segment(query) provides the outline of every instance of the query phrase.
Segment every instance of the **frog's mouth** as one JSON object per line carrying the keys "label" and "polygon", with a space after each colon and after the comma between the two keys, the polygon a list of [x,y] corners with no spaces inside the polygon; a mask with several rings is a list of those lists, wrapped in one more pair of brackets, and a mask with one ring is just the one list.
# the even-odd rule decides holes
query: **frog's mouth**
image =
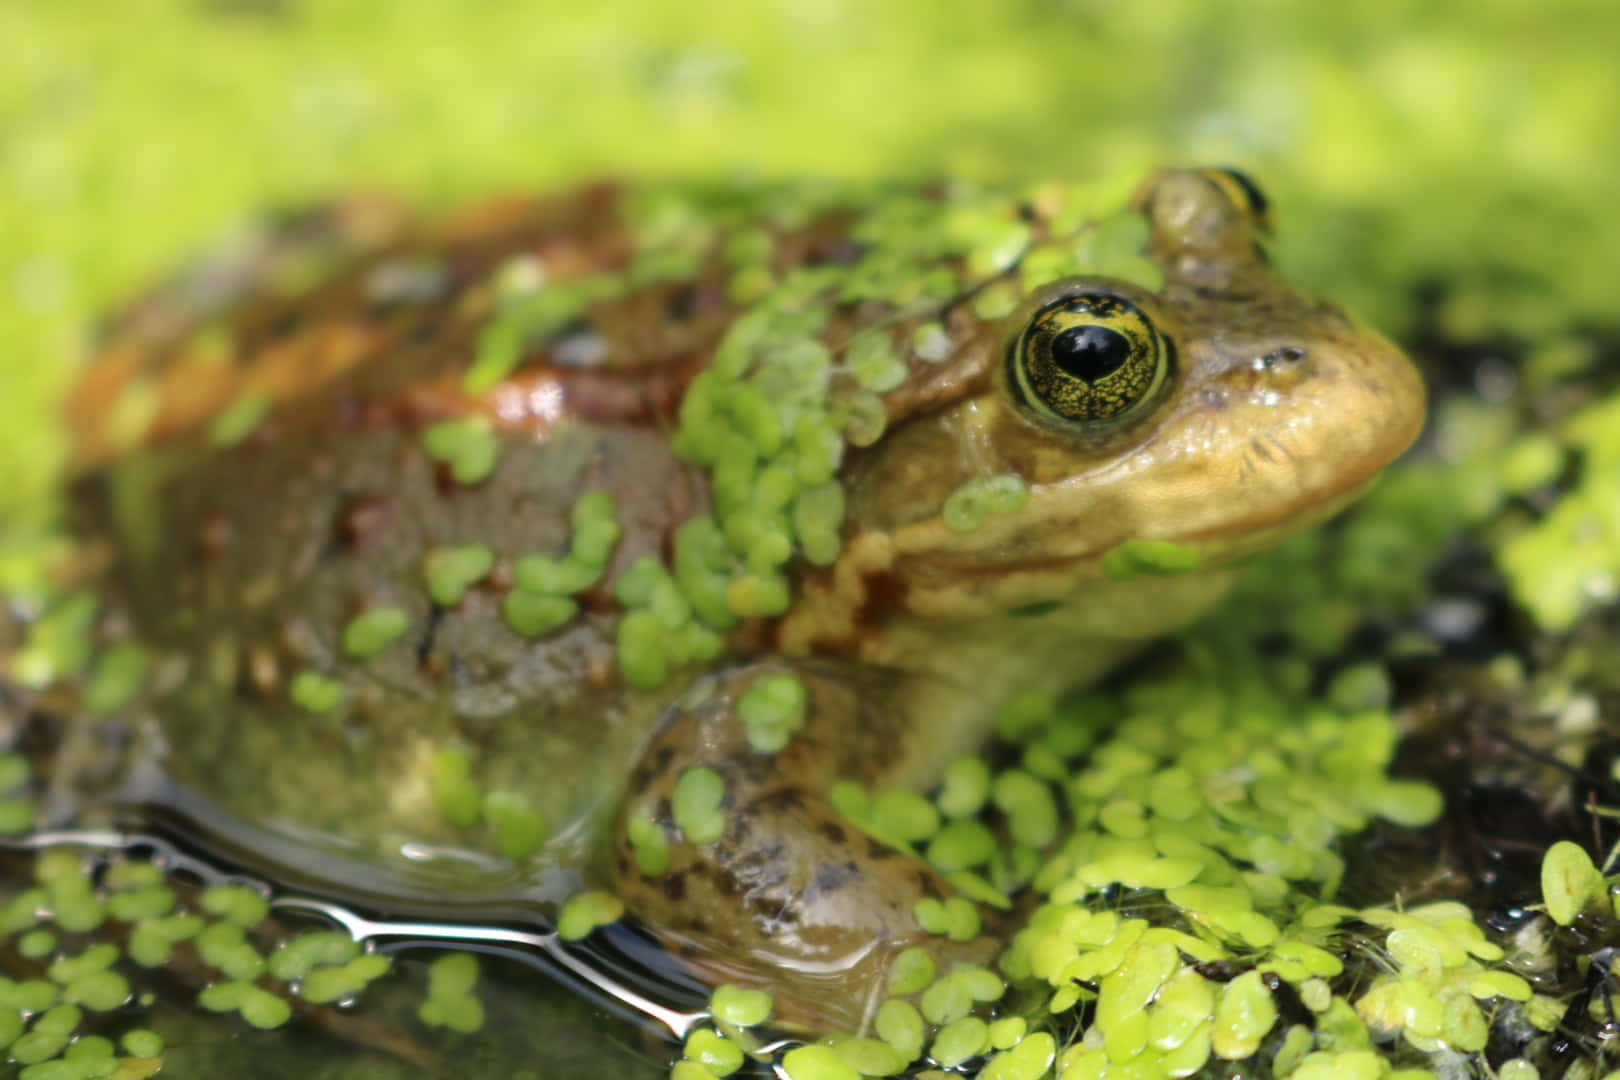
{"label": "frog's mouth", "polygon": [[1016,521],[987,522],[969,546],[937,521],[916,524],[893,534],[894,558],[887,571],[901,583],[902,607],[922,617],[971,618],[1059,600],[1066,603],[1100,587],[1139,584],[1142,577],[1194,577],[1222,570],[1242,559],[1273,548],[1292,535],[1320,525],[1368,492],[1382,470],[1416,438],[1421,409],[1410,424],[1394,425],[1375,446],[1311,471],[1305,482],[1271,488],[1235,513],[1230,496],[1212,512],[1199,512],[1198,501],[1213,502],[1206,486],[1171,489],[1165,505],[1192,507],[1192,513],[1156,512],[1118,497],[1113,504],[1099,499],[1089,519],[1074,512],[1076,501],[1061,490],[1034,489]]}
{"label": "frog's mouth", "polygon": [[[1150,561],[1130,566],[1128,559],[1110,565],[1109,554],[1130,546],[1131,540],[1104,550],[1035,558],[989,560],[945,552],[907,553],[894,566],[913,587],[907,591],[907,605],[915,614],[959,617],[1041,603],[1076,594],[1105,582],[1124,582],[1141,575],[1166,577],[1187,576],[1223,569],[1243,559],[1270,550],[1292,536],[1322,524],[1362,497],[1377,482],[1377,472],[1340,490],[1198,535],[1144,538],[1191,557],[1188,561],[1172,557],[1164,566],[1153,566]],[[947,581],[956,582],[954,589],[937,587]],[[1161,545],[1160,555],[1171,550]]]}

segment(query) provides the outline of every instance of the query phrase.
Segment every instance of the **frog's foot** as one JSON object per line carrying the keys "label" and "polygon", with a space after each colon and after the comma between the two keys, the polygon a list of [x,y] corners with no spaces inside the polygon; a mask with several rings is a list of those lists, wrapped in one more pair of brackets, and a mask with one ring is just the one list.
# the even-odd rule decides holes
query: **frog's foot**
{"label": "frog's foot", "polygon": [[952,897],[950,885],[921,859],[884,844],[843,819],[824,798],[835,779],[870,780],[884,772],[895,742],[884,735],[899,722],[880,687],[862,685],[831,670],[797,669],[808,694],[805,724],[780,750],[767,754],[750,745],[737,709],[738,699],[761,678],[786,673],[779,663],[737,669],[718,678],[703,701],[674,708],[645,749],[616,827],[615,888],[629,909],[707,981],[755,986],[773,992],[775,1022],[817,1030],[861,1030],[887,995],[890,970],[900,952],[919,946],[943,973],[956,963],[988,963],[1000,944],[987,936],[961,943],[925,932],[913,912],[918,900]]}

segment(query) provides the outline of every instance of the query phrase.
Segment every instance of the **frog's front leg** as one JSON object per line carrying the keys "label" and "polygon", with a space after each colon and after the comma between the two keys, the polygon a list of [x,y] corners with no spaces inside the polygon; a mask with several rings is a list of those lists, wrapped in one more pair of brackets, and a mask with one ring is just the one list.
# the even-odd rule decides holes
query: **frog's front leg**
{"label": "frog's front leg", "polygon": [[[833,783],[847,779],[873,784],[889,773],[917,732],[914,719],[898,707],[899,675],[829,662],[793,665],[772,661],[723,672],[671,710],[642,753],[616,826],[615,889],[632,912],[707,980],[757,986],[773,991],[777,1021],[817,1029],[858,1030],[885,996],[889,970],[902,950],[922,946],[942,972],[958,962],[986,963],[997,946],[988,936],[963,944],[926,933],[913,913],[917,901],[954,895],[940,875],[920,859],[876,840],[845,820],[826,800]],[[804,722],[779,750],[759,750],[739,711],[746,694],[764,680],[785,675],[799,679],[805,690]]]}

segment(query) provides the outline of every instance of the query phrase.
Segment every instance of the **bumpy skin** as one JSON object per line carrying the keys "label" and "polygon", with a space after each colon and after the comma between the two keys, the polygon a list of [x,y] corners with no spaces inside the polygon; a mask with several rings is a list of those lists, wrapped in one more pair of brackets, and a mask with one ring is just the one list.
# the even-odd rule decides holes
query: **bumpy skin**
{"label": "bumpy skin", "polygon": [[[860,329],[881,328],[906,365],[905,379],[882,395],[888,427],[877,442],[845,452],[843,549],[830,567],[790,562],[791,610],[730,627],[722,660],[683,667],[658,692],[629,689],[615,667],[613,579],[642,554],[668,559],[680,524],[711,509],[710,473],[670,451],[684,391],[748,307],[730,274],[728,239],[763,228],[770,272],[861,266],[866,205],[823,199],[791,221],[730,218],[706,234],[689,269],[597,301],[528,346],[521,366],[479,394],[462,385],[502,269],[522,255],[554,285],[632,266],[640,251],[626,192],[601,186],[551,200],[497,205],[419,233],[383,205],[358,201],[295,220],[138,304],[116,322],[72,405],[81,444],[75,508],[104,605],[103,636],[137,639],[156,657],[144,691],[119,717],[154,768],[135,768],[111,801],[178,805],[193,827],[306,887],[455,898],[493,892],[557,900],[581,881],[610,882],[634,913],[711,978],[772,985],[781,1015],[815,1026],[857,1025],[898,949],[922,943],[946,960],[989,957],[993,939],[958,946],[923,934],[911,912],[916,899],[951,895],[936,872],[845,824],[824,800],[835,779],[919,788],[983,740],[996,705],[1018,690],[1060,691],[1092,680],[1145,641],[1194,619],[1230,584],[1230,562],[1336,510],[1414,438],[1423,411],[1422,385],[1396,349],[1280,280],[1264,261],[1260,215],[1246,190],[1218,172],[1162,172],[1137,191],[1160,288],[1107,282],[1153,315],[1177,350],[1163,394],[1124,424],[1066,429],[1030,417],[1009,394],[1005,348],[1042,304],[1086,284],[1066,279],[1038,288],[1009,316],[985,318],[980,293],[1021,281],[1016,253],[985,265],[947,243],[911,269],[946,274],[957,295],[929,300],[841,299],[835,275],[815,337],[836,352]],[[582,615],[539,640],[513,632],[499,612],[515,556],[567,550],[569,507],[588,489],[612,494],[624,529],[603,583],[582,595]],[[447,745],[468,749],[479,785],[524,793],[551,825],[544,851],[516,867],[396,858],[400,843],[467,844],[433,804],[430,762]],[[742,738],[734,703],[761,672],[795,672],[810,691],[806,725],[780,753],[759,754]],[[422,451],[425,425],[471,414],[491,417],[502,449],[489,478],[461,485]],[[702,763],[726,780],[726,834],[712,845],[685,842],[669,805],[681,771]],[[497,567],[451,610],[436,610],[420,583],[429,549],[478,542],[498,553]],[[942,521],[942,505],[964,483],[996,474],[1022,477],[1029,501],[966,532]],[[1106,552],[1137,539],[1172,541],[1199,554],[1198,572],[1115,581],[1101,570]],[[412,630],[372,660],[346,659],[337,641],[353,614],[383,604],[405,609]],[[671,869],[655,878],[639,873],[622,822],[632,814],[659,822],[670,844]],[[1028,248],[1050,241],[1059,210],[1042,196],[994,201]],[[340,711],[314,716],[289,700],[288,681],[304,668],[334,674],[346,690]],[[206,424],[248,392],[271,402],[266,418],[235,446],[213,445]],[[934,319],[948,331],[948,356],[919,359],[911,332]],[[943,188],[907,194],[919,206],[951,204],[959,196]]]}

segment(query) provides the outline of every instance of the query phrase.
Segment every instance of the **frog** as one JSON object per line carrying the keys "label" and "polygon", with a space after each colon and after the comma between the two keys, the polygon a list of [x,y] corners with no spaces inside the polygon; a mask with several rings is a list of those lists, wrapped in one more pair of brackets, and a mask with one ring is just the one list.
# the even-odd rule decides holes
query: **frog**
{"label": "frog", "polygon": [[1258,185],[1237,170],[1166,168],[1131,184],[599,184],[420,220],[383,199],[356,199],[293,215],[243,240],[113,316],[67,408],[76,444],[69,499],[77,583],[95,597],[97,646],[141,658],[127,694],[71,714],[48,806],[125,821],[154,816],[266,880],[395,910],[478,911],[519,899],[551,912],[585,888],[606,892],[706,984],[769,988],[778,1022],[817,1031],[862,1029],[902,955],[921,949],[940,965],[990,962],[999,945],[995,911],[980,935],[930,933],[918,912],[959,894],[948,875],[853,813],[837,791],[927,791],[952,763],[980,752],[1009,698],[1080,690],[1215,606],[1253,556],[1341,511],[1416,439],[1424,419],[1424,384],[1400,348],[1272,268],[1270,205]]}

